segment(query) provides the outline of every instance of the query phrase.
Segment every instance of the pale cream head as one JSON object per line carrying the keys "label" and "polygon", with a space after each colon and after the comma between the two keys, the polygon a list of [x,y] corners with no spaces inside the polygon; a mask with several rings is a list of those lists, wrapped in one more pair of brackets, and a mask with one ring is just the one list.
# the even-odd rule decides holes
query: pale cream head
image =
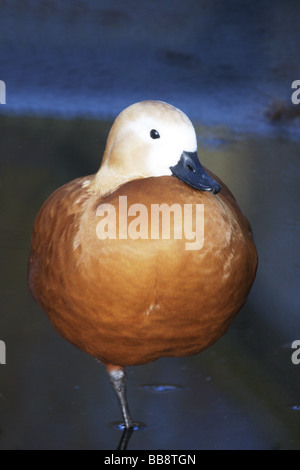
{"label": "pale cream head", "polygon": [[188,117],[180,110],[164,102],[158,101],[145,101],[128,106],[116,119],[110,131],[101,166],[91,186],[94,191],[103,196],[114,191],[122,184],[131,180],[155,176],[172,175],[170,167],[177,164],[183,151],[190,152],[197,152],[197,142],[194,128]]}

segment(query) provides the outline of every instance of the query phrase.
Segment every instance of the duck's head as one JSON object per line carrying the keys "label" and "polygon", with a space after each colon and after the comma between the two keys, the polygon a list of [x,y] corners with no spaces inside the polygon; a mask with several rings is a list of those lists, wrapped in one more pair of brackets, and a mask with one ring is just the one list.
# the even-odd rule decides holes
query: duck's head
{"label": "duck's head", "polygon": [[215,194],[219,192],[221,187],[212,177],[208,175],[199,161],[197,153],[197,141],[194,128],[188,117],[180,110],[166,103],[159,101],[144,101],[131,105],[119,114],[111,128],[101,166],[95,177],[92,187],[99,194],[104,196],[116,190],[120,185],[135,179],[173,175],[198,190],[210,191]]}

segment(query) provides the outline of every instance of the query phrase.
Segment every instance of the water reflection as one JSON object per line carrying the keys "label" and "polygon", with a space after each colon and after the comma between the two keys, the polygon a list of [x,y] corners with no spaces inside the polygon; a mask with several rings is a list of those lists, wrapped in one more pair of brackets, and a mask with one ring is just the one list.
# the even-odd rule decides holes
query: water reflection
{"label": "water reflection", "polygon": [[117,448],[117,450],[126,450],[128,446],[129,442],[130,439],[134,431],[133,429],[124,429],[121,439]]}
{"label": "water reflection", "polygon": [[[145,428],[126,437],[108,423],[119,418],[119,409],[102,366],[58,337],[45,316],[29,295],[27,287],[26,270],[32,225],[37,211],[46,198],[54,189],[75,177],[95,172],[98,168],[110,123],[99,121],[7,118],[0,118],[1,191],[1,275],[1,300],[0,339],[6,342],[8,364],[0,366],[1,449],[115,449],[118,444],[133,449],[295,449],[300,447],[299,368],[291,362],[291,343],[300,336],[299,307],[299,252],[297,248],[300,235],[299,141],[282,138],[282,131],[267,137],[231,135],[224,129],[213,130],[196,127],[205,140],[204,146],[199,138],[199,155],[203,164],[209,167],[229,185],[252,224],[259,255],[259,267],[256,281],[246,305],[228,333],[215,345],[200,355],[188,358],[161,359],[153,363],[128,369],[128,399],[133,419],[146,424]],[[170,385],[163,393],[150,393],[153,386]]]}

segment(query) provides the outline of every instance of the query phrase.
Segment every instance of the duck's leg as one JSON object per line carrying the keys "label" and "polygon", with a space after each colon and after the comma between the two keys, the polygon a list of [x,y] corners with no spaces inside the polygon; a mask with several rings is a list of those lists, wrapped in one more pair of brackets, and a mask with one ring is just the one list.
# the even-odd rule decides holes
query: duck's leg
{"label": "duck's leg", "polygon": [[124,368],[120,366],[110,365],[112,364],[107,364],[106,366],[110,381],[119,401],[124,421],[125,429],[134,429],[134,424],[130,416],[128,405],[126,397],[126,376]]}

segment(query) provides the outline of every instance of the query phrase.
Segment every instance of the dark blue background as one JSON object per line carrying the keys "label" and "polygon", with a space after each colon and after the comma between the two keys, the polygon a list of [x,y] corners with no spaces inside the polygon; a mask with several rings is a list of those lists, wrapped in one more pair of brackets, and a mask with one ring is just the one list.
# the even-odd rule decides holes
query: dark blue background
{"label": "dark blue background", "polygon": [[[300,449],[300,366],[291,362],[291,343],[300,337],[300,261],[299,250],[300,228],[300,107],[291,104],[291,83],[300,77],[300,7],[298,1],[263,0],[259,1],[232,0],[138,1],[0,0],[0,80],[4,80],[7,88],[6,105],[0,105],[0,247],[1,290],[0,337],[7,346],[7,364],[0,367],[0,449],[115,449],[122,434],[111,423],[121,418],[103,366],[58,337],[44,314],[29,295],[27,285],[27,263],[32,225],[39,207],[54,189],[75,177],[97,172],[111,121],[127,104],[146,99],[160,99],[179,107],[193,120],[197,132],[201,162],[218,174],[231,189],[252,225],[259,255],[259,267],[256,280],[246,305],[227,334],[204,353],[191,358],[161,359],[152,364],[128,368],[128,396],[133,419],[147,423],[144,429],[133,434],[129,444],[130,449]],[[155,391],[155,384],[177,385],[164,391]]]}

